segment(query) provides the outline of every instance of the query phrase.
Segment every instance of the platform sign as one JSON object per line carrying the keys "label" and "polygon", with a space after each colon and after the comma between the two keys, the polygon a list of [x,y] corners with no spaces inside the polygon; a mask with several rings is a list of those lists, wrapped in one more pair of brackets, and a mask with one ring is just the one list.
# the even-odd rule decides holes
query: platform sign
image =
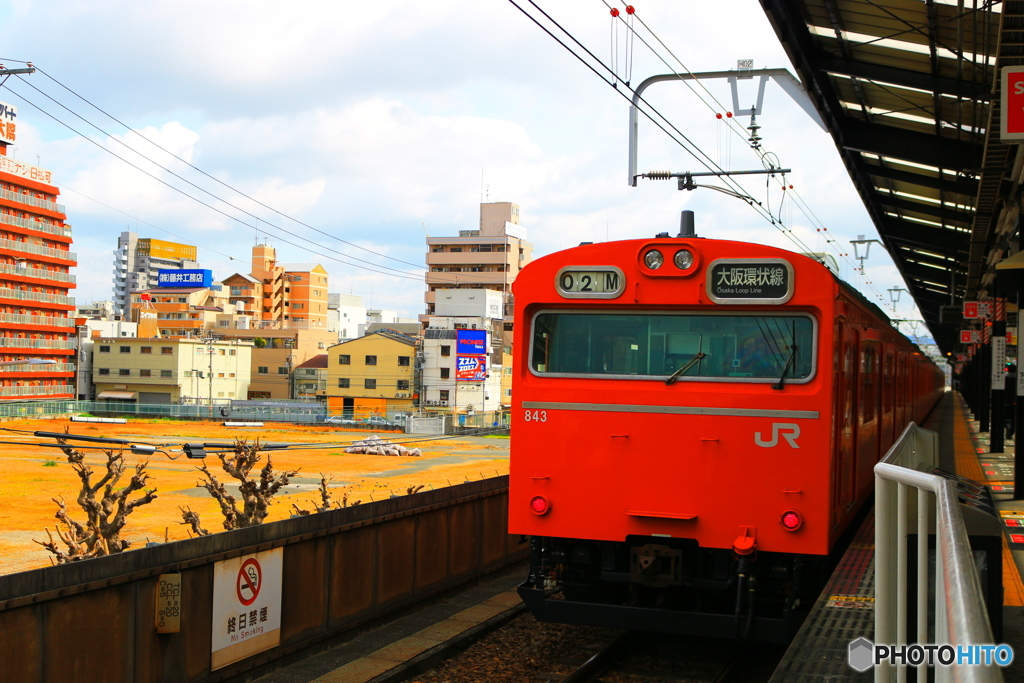
{"label": "platform sign", "polygon": [[1006,366],[1006,341],[1004,337],[998,336],[994,336],[991,341],[991,357],[992,361],[991,368],[991,390],[1002,390],[1005,388]]}
{"label": "platform sign", "polygon": [[283,548],[239,557],[215,563],[214,572],[212,623],[211,670],[215,670],[279,645],[280,641]]}
{"label": "platform sign", "polygon": [[1000,139],[1004,141],[1024,140],[1024,66],[1006,66],[1001,69],[1001,106]]}
{"label": "platform sign", "polygon": [[963,318],[968,319],[979,319],[988,320],[992,318],[992,302],[988,301],[963,301]]}
{"label": "platform sign", "polygon": [[982,343],[982,334],[980,330],[961,330],[960,335],[960,342],[965,344]]}

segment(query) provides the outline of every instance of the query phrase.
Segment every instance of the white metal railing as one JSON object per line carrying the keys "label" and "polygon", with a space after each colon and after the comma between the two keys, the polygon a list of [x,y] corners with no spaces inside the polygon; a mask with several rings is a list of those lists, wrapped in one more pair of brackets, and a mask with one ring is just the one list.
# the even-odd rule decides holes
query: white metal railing
{"label": "white metal railing", "polygon": [[40,279],[47,279],[71,283],[75,283],[77,278],[73,275],[68,273],[56,272],[40,268],[34,268],[13,266],[8,264],[0,264],[0,273]]}
{"label": "white metal railing", "polygon": [[76,364],[68,363],[26,363],[14,365],[0,365],[0,375],[7,373],[31,373],[70,372],[74,372],[76,368]]}
{"label": "white metal railing", "polygon": [[0,287],[0,298],[28,300],[65,305],[75,305],[75,299],[65,296],[46,293],[25,291],[2,287]]}
{"label": "white metal railing", "polygon": [[38,339],[7,337],[0,337],[0,348],[27,348],[50,349],[73,349],[77,347],[77,342],[73,340],[58,340]]}
{"label": "white metal railing", "polygon": [[66,213],[63,205],[51,201],[38,198],[27,194],[15,192],[5,189],[0,189],[0,197],[10,200],[63,214]]}
{"label": "white metal railing", "polygon": [[24,242],[21,242],[0,238],[0,248],[65,260],[77,261],[77,254],[73,252],[46,247]]}
{"label": "white metal railing", "polygon": [[74,385],[67,384],[65,385],[29,386],[0,386],[0,396],[50,396],[59,395],[76,396],[76,389]]}
{"label": "white metal railing", "polygon": [[70,318],[21,314],[16,314],[0,313],[0,323],[26,324],[44,326],[74,327],[74,320]]}
{"label": "white metal railing", "polygon": [[8,214],[0,214],[0,222],[17,227],[68,237],[72,237],[72,227],[66,224],[60,225],[51,224],[40,221],[31,220],[13,216]]}
{"label": "white metal railing", "polygon": [[[911,423],[881,461],[875,467],[875,644],[907,645],[908,550],[906,540],[908,534],[917,532],[916,623],[918,644],[926,642],[929,633],[934,633],[935,644],[966,645],[994,643],[979,579],[953,482],[941,476],[911,469],[921,463],[935,466],[938,456],[938,435]],[[963,681],[974,683],[994,683],[1003,681],[1002,671],[996,666],[935,666],[936,682]],[[934,601],[934,614],[929,618],[928,583],[929,552],[928,546],[930,510],[934,512],[936,542]],[[907,681],[907,664],[894,666],[884,663],[875,668],[875,682]],[[918,681],[927,681],[928,666],[918,669]],[[916,524],[911,525],[913,499],[916,499]]]}

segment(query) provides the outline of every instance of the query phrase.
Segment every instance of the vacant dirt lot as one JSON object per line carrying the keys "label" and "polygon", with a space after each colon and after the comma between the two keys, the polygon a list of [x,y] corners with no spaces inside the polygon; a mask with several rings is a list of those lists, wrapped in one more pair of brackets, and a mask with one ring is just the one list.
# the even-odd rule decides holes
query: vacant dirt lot
{"label": "vacant dirt lot", "polygon": [[[8,442],[56,443],[52,440],[7,430],[62,432],[67,425],[74,434],[132,439],[142,443],[160,444],[209,441],[230,442],[237,438],[275,442],[323,444],[322,448],[268,452],[275,470],[301,470],[271,507],[270,522],[294,515],[293,505],[310,510],[317,499],[321,472],[328,476],[335,501],[347,492],[351,501],[366,501],[405,493],[408,487],[421,485],[434,488],[508,473],[508,439],[474,437],[442,438],[380,432],[380,437],[423,449],[422,458],[346,454],[345,446],[371,433],[325,427],[266,423],[265,428],[229,428],[217,423],[132,419],[124,425],[75,423],[62,420],[17,420],[0,423],[0,550],[0,575],[49,565],[49,554],[32,539],[46,540],[45,528],[55,525],[53,498],[65,497],[73,519],[85,519],[75,504],[81,482],[59,449],[17,445]],[[196,470],[197,461],[157,454],[147,458],[126,453],[128,467],[148,458],[151,487],[157,488],[157,499],[131,514],[123,535],[137,548],[151,541],[187,539],[187,527],[181,524],[180,507],[188,506],[200,514],[203,526],[212,532],[222,530],[222,518],[216,502],[197,483],[201,476]],[[105,454],[88,450],[87,461],[95,470],[94,481],[104,472]],[[235,482],[222,471],[218,457],[211,455],[205,461],[223,483]],[[178,455],[180,448],[168,446],[171,455]],[[120,483],[125,484],[131,472],[126,472]]]}

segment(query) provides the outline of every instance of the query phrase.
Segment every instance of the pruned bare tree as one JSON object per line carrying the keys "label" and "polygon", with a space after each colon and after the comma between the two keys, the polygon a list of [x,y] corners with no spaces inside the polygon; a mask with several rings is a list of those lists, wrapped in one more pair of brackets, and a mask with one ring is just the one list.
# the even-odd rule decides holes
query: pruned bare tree
{"label": "pruned bare tree", "polygon": [[178,523],[187,525],[191,527],[191,531],[197,536],[203,536],[208,535],[211,533],[201,526],[200,517],[198,513],[191,510],[189,506],[184,507],[178,506],[182,513],[183,521]]}
{"label": "pruned bare tree", "polygon": [[151,502],[157,497],[155,488],[145,492],[142,496],[131,499],[132,494],[145,488],[149,475],[145,471],[148,461],[138,462],[132,476],[124,487],[117,489],[117,485],[127,468],[121,451],[106,450],[105,472],[96,482],[92,481],[94,470],[84,461],[85,453],[68,445],[66,439],[57,439],[72,468],[82,482],[76,502],[86,515],[84,523],[71,518],[63,497],[52,499],[59,506],[55,516],[58,522],[54,529],[57,537],[47,528],[48,541],[34,541],[51,553],[56,563],[61,564],[121,552],[131,546],[130,542],[119,537],[129,514],[137,508]]}
{"label": "pruned bare tree", "polygon": [[[341,509],[349,506],[349,491],[343,493],[341,501],[333,501],[333,497],[327,484],[333,480],[321,472],[321,479],[318,490],[321,498],[320,504],[314,501],[309,501],[313,506],[312,510],[298,507],[295,503],[292,504],[295,514],[304,516],[317,513],[326,512],[333,509]],[[361,499],[351,503],[352,506],[360,505]]]}
{"label": "pruned bare tree", "polygon": [[[272,466],[272,457],[268,454],[265,465],[260,471],[257,479],[250,478],[250,473],[260,460],[261,443],[258,439],[251,443],[246,440],[236,440],[233,451],[217,453],[224,472],[237,481],[242,505],[240,510],[237,500],[209,469],[205,463],[197,468],[206,478],[197,484],[206,489],[219,504],[224,519],[223,524],[225,530],[241,529],[262,524],[269,513],[269,507],[274,496],[297,474],[298,470],[275,473]],[[188,524],[188,520],[183,510],[183,516]]]}

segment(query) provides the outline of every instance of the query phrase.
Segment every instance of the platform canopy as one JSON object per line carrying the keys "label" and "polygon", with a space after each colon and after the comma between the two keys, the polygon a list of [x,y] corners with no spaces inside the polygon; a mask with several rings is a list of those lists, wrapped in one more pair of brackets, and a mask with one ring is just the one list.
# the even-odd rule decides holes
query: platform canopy
{"label": "platform canopy", "polygon": [[891,254],[942,352],[957,351],[961,322],[957,313],[963,300],[990,297],[995,279],[994,266],[1012,252],[1010,238],[1016,233],[1023,160],[1016,145],[999,142],[999,68],[1024,63],[1024,1],[994,2],[975,0],[759,0],[826,125],[884,243]]}

